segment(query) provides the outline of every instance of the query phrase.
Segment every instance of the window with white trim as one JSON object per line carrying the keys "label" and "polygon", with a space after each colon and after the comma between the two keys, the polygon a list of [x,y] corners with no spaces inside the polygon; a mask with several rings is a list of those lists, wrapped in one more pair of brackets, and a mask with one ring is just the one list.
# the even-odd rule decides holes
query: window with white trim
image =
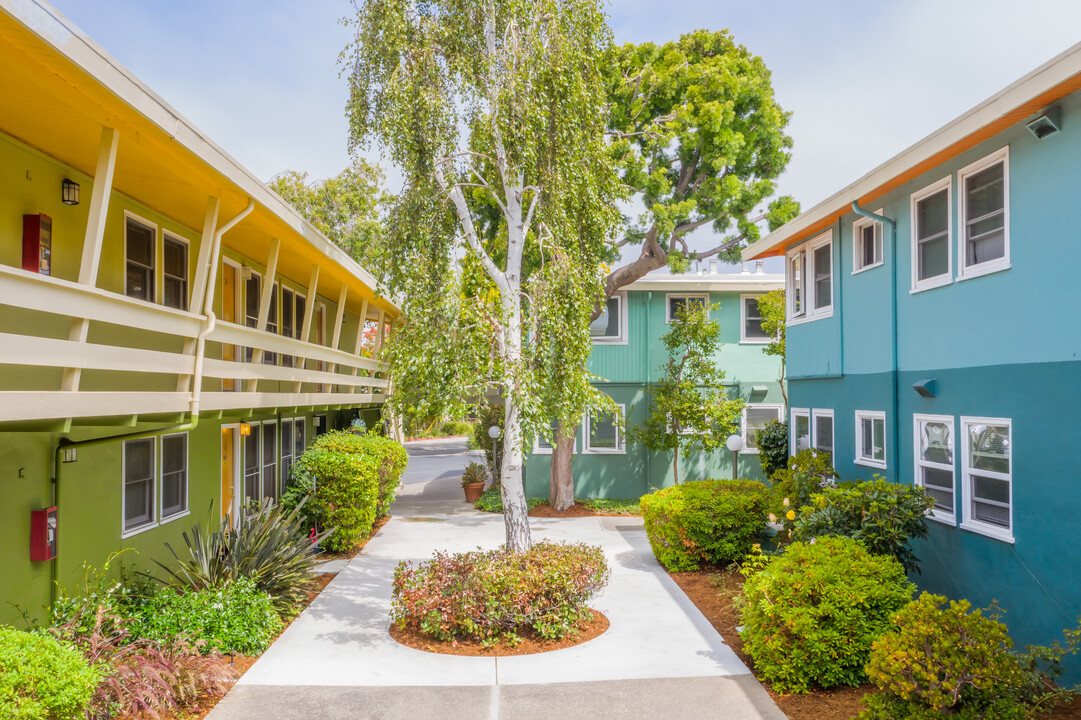
{"label": "window with white trim", "polygon": [[296,459],[303,455],[306,450],[306,419],[302,417],[294,418],[293,427],[293,457]]}
{"label": "window with white trim", "polygon": [[936,502],[930,514],[933,519],[953,525],[955,521],[955,458],[954,419],[949,416],[927,415],[914,415],[915,476],[914,484],[922,488]]}
{"label": "window with white trim", "polygon": [[916,291],[943,286],[952,282],[952,210],[951,206],[952,178],[949,176],[911,195],[912,241],[912,290]]}
{"label": "window with white trim", "polygon": [[855,446],[856,450],[855,463],[871,467],[883,469],[887,467],[886,458],[885,435],[885,413],[881,411],[868,411],[856,410],[855,415]]}
{"label": "window with white trim", "polygon": [[[550,431],[552,440],[548,439],[539,434],[535,439],[533,450],[533,454],[543,454],[541,455],[551,454],[553,450],[556,428],[556,424],[553,422],[550,427]],[[574,440],[572,453],[577,453],[577,433]]]}
{"label": "window with white trim", "polygon": [[601,314],[589,324],[590,335],[594,344],[627,344],[626,294],[621,293],[608,298],[602,307]]}
{"label": "window with white trim", "polygon": [[149,302],[155,302],[155,266],[157,228],[127,215],[125,219],[125,295]]}
{"label": "window with white trim", "polygon": [[263,423],[261,427],[262,437],[262,493],[259,499],[270,498],[276,501],[280,495],[278,479],[278,431],[276,422],[271,421]]}
{"label": "window with white trim", "polygon": [[261,432],[259,424],[253,423],[249,425],[249,431],[247,435],[242,434],[243,466],[243,482],[244,504],[250,501],[258,501],[261,496]]}
{"label": "window with white trim", "polygon": [[188,310],[188,274],[189,258],[187,242],[165,232],[163,239],[163,264],[162,304],[168,307],[180,310]]}
{"label": "window with white trim", "polygon": [[679,312],[690,306],[696,306],[704,308],[708,311],[709,297],[707,294],[666,294],[666,322],[670,323],[674,322]]}
{"label": "window with white trim", "polygon": [[180,433],[162,436],[161,441],[161,516],[163,520],[186,513],[188,509],[188,433]]}
{"label": "window with white trim", "polygon": [[961,417],[962,461],[962,528],[1013,543],[1012,526],[1012,470],[1011,423],[1010,419]]}
{"label": "window with white trim", "polygon": [[153,525],[155,521],[155,439],[151,437],[124,441],[123,446],[122,475],[123,479],[123,532],[128,533]]}
{"label": "window with white trim", "polygon": [[828,452],[832,455],[834,451],[834,417],[833,410],[823,410],[813,409],[812,414],[812,434],[811,443],[813,448],[819,452]]}
{"label": "window with white trim", "polygon": [[[853,223],[853,274],[882,265],[883,261],[883,230],[882,223],[868,218],[860,218]],[[874,213],[881,215],[883,211],[879,209]]]}
{"label": "window with white trim", "polygon": [[792,323],[832,316],[833,312],[833,277],[832,230],[830,230],[787,253],[787,286],[788,322]]}
{"label": "window with white trim", "polygon": [[621,429],[625,420],[626,406],[622,404],[617,404],[617,417],[603,416],[595,418],[590,414],[586,415],[584,426],[584,452],[597,454],[610,453],[624,453],[625,449]]}
{"label": "window with white trim", "polygon": [[760,295],[741,295],[741,343],[769,343],[772,339],[765,331],[762,326],[762,318],[758,302]]}
{"label": "window with white trim", "polygon": [[790,454],[794,455],[803,450],[811,448],[811,434],[810,413],[810,409],[792,409],[790,424],[791,431]]}
{"label": "window with white trim", "polygon": [[778,404],[745,404],[741,419],[741,433],[744,443],[741,454],[758,454],[759,450],[756,440],[756,433],[765,427],[769,422],[782,420],[783,414],[783,406]]}
{"label": "window with white trim", "polygon": [[283,419],[281,423],[280,443],[281,447],[280,463],[281,467],[281,484],[283,488],[288,487],[291,476],[291,470],[294,463],[299,456],[294,454],[294,422],[303,422],[303,418],[295,419]]}
{"label": "window with white trim", "polygon": [[958,278],[974,277],[1010,267],[1009,246],[1009,224],[1008,145],[959,171],[958,178],[960,189],[959,214],[961,219]]}

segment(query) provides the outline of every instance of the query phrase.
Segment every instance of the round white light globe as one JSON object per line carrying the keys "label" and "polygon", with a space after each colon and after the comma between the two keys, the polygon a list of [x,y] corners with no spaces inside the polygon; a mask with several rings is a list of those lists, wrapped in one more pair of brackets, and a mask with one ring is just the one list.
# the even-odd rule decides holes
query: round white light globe
{"label": "round white light globe", "polygon": [[493,425],[488,428],[488,434],[490,438],[494,440],[499,438],[501,434],[501,428],[497,425]]}
{"label": "round white light globe", "polygon": [[729,451],[737,452],[743,449],[744,445],[743,438],[737,434],[731,434],[726,441],[726,445]]}

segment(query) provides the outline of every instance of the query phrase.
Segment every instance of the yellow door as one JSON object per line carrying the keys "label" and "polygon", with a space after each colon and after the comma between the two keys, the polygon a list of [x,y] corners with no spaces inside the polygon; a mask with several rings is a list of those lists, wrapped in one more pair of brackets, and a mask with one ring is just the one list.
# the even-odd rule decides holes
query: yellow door
{"label": "yellow door", "polygon": [[222,428],[221,445],[222,449],[221,482],[221,499],[222,517],[231,516],[234,499],[235,465],[235,445],[236,429],[232,427]]}
{"label": "yellow door", "polygon": [[[224,263],[222,279],[222,296],[223,300],[222,311],[222,320],[231,323],[235,323],[236,297],[236,267]],[[222,359],[226,361],[234,361],[236,352],[235,345],[222,345]],[[233,391],[237,389],[235,385],[236,381],[232,379],[222,379],[222,391]]]}

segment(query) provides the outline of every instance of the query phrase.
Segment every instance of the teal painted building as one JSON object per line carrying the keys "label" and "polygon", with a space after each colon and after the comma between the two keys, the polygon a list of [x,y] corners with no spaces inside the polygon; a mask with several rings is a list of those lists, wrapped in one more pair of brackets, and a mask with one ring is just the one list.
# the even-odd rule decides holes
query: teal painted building
{"label": "teal painted building", "polygon": [[[720,274],[712,263],[708,271],[681,275],[651,274],[632,284],[609,300],[604,313],[593,325],[594,344],[589,370],[603,380],[596,384],[620,406],[627,427],[644,421],[648,414],[649,385],[661,377],[668,357],[661,340],[676,309],[681,303],[706,302],[715,307],[711,316],[721,325],[721,345],[715,358],[726,374],[724,386],[729,396],[747,402],[741,429],[745,439],[753,440],[753,429],[784,416],[779,359],[762,353],[766,339],[757,310],[757,296],[783,286],[783,276],[763,273],[759,263],[756,273]],[[593,421],[587,416],[578,430],[573,467],[576,497],[630,498],[673,484],[672,454],[652,452],[640,444],[628,443],[610,420]],[[725,450],[712,453],[693,453],[680,457],[680,480],[733,477],[732,454]],[[525,477],[527,496],[548,496],[551,447],[540,439],[527,458]],[[739,477],[761,479],[763,475],[753,441],[739,454]]]}
{"label": "teal painted building", "polygon": [[[1074,264],[1081,260],[1081,219],[1075,206],[1081,179],[1081,51],[1079,44],[745,250],[744,260],[785,255],[789,323],[787,338],[792,446],[830,450],[842,479],[868,479],[876,473],[896,482],[921,484],[936,500],[929,538],[916,546],[924,572],[914,579],[922,589],[968,600],[981,608],[998,601],[1017,645],[1051,642],[1081,616],[1081,551],[1074,540],[1081,529],[1081,497],[1076,478],[1080,454],[1074,434],[1078,423],[1067,412],[1081,403],[1081,325],[1070,318],[1079,294]],[[1074,658],[1074,680],[1081,668]]]}

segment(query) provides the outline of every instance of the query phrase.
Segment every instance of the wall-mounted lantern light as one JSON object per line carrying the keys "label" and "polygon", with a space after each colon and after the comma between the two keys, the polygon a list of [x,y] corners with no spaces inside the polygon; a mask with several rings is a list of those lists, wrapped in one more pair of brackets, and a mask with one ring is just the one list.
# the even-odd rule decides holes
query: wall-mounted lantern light
{"label": "wall-mounted lantern light", "polygon": [[64,179],[62,183],[62,200],[64,204],[71,205],[78,205],[80,201],[80,188],[79,184],[68,179]]}
{"label": "wall-mounted lantern light", "polygon": [[243,436],[251,436],[251,425],[247,423],[242,423],[240,426],[240,434]]}

